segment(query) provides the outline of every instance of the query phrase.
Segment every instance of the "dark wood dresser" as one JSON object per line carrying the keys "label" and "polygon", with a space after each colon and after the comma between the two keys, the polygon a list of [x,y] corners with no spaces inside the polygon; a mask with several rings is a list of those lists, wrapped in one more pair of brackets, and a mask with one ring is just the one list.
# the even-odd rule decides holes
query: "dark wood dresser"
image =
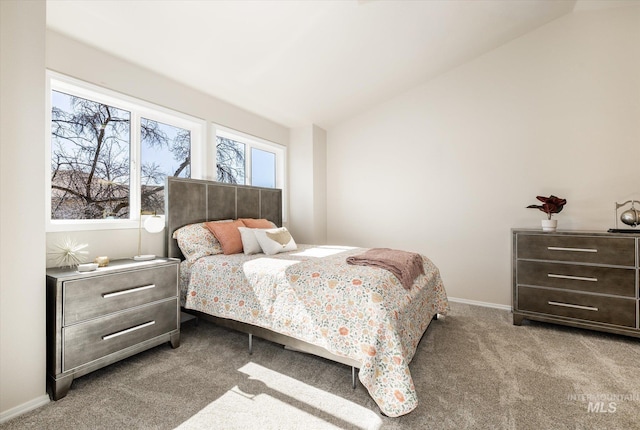
{"label": "dark wood dresser", "polygon": [[640,234],[578,231],[560,231],[549,233],[536,230],[514,229],[512,233],[513,303],[513,324],[520,325],[523,319],[527,319],[640,337],[640,301],[639,270]]}

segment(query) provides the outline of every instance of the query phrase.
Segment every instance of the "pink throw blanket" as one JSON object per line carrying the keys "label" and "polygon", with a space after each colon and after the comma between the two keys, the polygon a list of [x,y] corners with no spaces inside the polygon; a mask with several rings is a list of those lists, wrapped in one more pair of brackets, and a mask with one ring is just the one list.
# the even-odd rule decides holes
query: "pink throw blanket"
{"label": "pink throw blanket", "polygon": [[348,257],[345,262],[352,265],[371,266],[385,269],[391,272],[398,278],[405,289],[410,289],[416,277],[424,273],[424,263],[420,254],[386,248],[372,248],[360,254]]}

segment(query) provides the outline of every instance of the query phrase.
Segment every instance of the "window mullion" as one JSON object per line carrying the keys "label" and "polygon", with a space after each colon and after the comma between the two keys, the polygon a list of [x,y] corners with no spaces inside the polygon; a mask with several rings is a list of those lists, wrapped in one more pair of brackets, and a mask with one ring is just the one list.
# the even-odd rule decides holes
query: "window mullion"
{"label": "window mullion", "polygon": [[141,130],[140,112],[132,112],[131,119],[131,129],[130,136],[131,136],[130,159],[130,219],[135,220],[139,219],[141,210]]}
{"label": "window mullion", "polygon": [[245,184],[248,185],[252,185],[252,145],[245,143]]}

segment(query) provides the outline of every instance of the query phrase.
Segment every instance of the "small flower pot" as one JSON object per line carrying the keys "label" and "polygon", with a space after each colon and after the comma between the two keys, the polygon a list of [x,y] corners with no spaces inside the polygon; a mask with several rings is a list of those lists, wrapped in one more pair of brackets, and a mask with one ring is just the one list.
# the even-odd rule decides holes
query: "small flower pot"
{"label": "small flower pot", "polygon": [[557,220],[555,220],[543,219],[542,221],[541,219],[542,230],[546,232],[555,232],[557,228]]}

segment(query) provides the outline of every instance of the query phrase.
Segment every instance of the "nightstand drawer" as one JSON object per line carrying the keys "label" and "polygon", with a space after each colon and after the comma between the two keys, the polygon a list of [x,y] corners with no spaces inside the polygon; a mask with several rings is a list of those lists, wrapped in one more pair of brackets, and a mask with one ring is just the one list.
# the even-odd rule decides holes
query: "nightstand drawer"
{"label": "nightstand drawer", "polygon": [[519,234],[517,240],[517,254],[519,259],[532,259],[614,265],[635,267],[635,238],[623,238],[558,235],[547,234],[541,235]]}
{"label": "nightstand drawer", "polygon": [[141,305],[177,295],[176,285],[177,279],[177,265],[170,265],[162,267],[150,268],[119,273],[110,273],[106,270],[104,275],[100,275],[64,282],[63,299],[64,319],[63,323],[65,326],[114,312]]}
{"label": "nightstand drawer", "polygon": [[616,268],[558,263],[551,263],[535,261],[521,261],[517,261],[517,277],[519,284],[565,289],[587,292],[624,296],[635,298],[636,293],[635,280],[636,273],[634,269]]}
{"label": "nightstand drawer", "polygon": [[631,327],[636,328],[636,300],[616,297],[608,297],[596,295],[531,287],[520,286],[518,290],[517,305],[517,310],[534,312],[565,317]]}
{"label": "nightstand drawer", "polygon": [[110,315],[83,323],[63,328],[63,371],[69,370],[139,343],[178,329],[177,297],[173,299]]}

